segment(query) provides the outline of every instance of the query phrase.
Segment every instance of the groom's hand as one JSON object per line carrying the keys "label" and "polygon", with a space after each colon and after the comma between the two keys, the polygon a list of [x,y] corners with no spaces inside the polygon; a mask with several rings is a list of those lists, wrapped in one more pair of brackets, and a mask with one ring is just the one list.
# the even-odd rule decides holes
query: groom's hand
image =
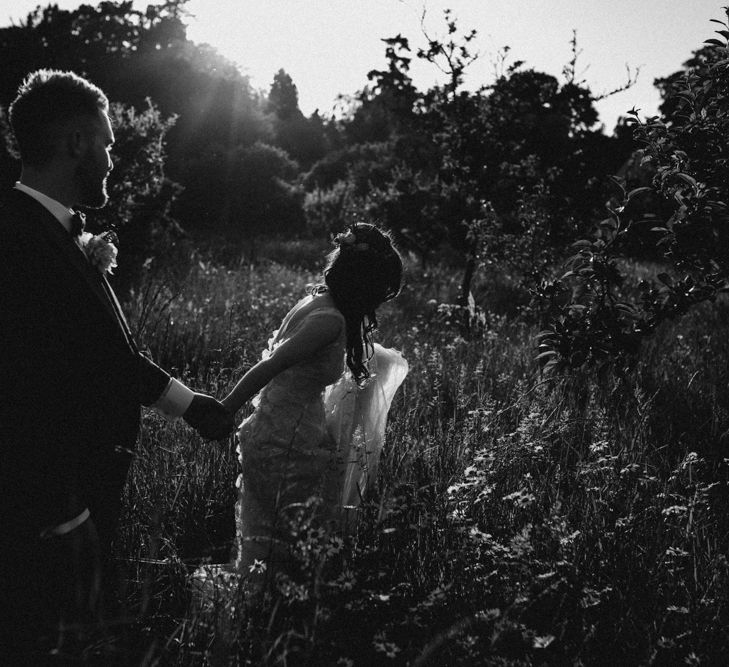
{"label": "groom's hand", "polygon": [[183,415],[183,419],[200,434],[202,438],[213,440],[223,440],[235,430],[234,416],[218,401],[213,397],[200,393],[196,393],[193,398],[191,404]]}

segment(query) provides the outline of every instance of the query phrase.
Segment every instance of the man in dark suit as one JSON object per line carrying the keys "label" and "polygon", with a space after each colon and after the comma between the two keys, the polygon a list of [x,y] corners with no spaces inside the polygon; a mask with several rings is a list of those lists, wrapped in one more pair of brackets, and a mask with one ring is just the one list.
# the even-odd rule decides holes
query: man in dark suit
{"label": "man in dark suit", "polygon": [[108,116],[108,100],[100,89],[72,73],[43,70],[30,74],[10,108],[10,120],[21,155],[22,173],[14,189],[0,196],[0,547],[0,631],[10,632],[17,650],[26,650],[41,633],[51,637],[59,624],[91,614],[98,590],[100,566],[108,550],[119,517],[121,493],[139,431],[140,404],[154,407],[170,418],[181,416],[204,437],[221,440],[234,429],[233,417],[214,398],[189,390],[139,352],[101,265],[89,258],[75,224],[75,207],[100,208],[107,202],[106,179],[113,166],[110,155],[114,137]]}

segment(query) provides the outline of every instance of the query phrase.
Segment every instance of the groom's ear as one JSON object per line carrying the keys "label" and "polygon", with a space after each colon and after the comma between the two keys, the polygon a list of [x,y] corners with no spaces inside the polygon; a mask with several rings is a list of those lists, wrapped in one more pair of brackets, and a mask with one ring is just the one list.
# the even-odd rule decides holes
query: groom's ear
{"label": "groom's ear", "polygon": [[86,151],[89,140],[89,129],[84,119],[79,117],[68,122],[64,128],[63,136],[65,145],[64,146],[66,152],[69,157],[76,159],[80,158]]}
{"label": "groom's ear", "polygon": [[79,158],[84,153],[85,141],[85,136],[80,127],[76,126],[72,126],[66,134],[66,149],[70,157]]}

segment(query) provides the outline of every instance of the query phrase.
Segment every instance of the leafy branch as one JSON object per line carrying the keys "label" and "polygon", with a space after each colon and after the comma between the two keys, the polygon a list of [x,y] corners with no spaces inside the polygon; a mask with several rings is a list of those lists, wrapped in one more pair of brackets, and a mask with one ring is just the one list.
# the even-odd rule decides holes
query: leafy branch
{"label": "leafy branch", "polygon": [[[627,191],[622,181],[614,179],[618,194],[606,205],[608,216],[599,223],[594,237],[576,242],[562,277],[542,283],[536,293],[546,306],[548,324],[540,336],[538,357],[548,372],[591,365],[611,364],[623,368],[634,361],[642,339],[654,332],[659,323],[680,315],[701,302],[712,301],[729,288],[729,156],[725,142],[729,132],[729,48],[729,24],[717,20],[725,29],[716,32],[723,38],[706,40],[712,54],[708,61],[675,80],[670,95],[676,107],[670,118],[651,117],[642,122],[634,109],[629,115],[635,139],[642,145],[640,166],[654,171],[650,186]],[[636,257],[635,235],[648,232],[663,269],[653,277],[631,284],[626,266]]]}

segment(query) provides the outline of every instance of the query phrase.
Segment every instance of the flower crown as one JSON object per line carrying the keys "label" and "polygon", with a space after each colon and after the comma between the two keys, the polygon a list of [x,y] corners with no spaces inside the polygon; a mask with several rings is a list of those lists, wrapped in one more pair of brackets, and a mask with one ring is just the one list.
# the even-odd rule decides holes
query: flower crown
{"label": "flower crown", "polygon": [[352,228],[344,232],[336,235],[333,240],[334,244],[341,249],[350,248],[356,251],[365,251],[370,248],[370,244],[365,242],[358,242],[356,235]]}

